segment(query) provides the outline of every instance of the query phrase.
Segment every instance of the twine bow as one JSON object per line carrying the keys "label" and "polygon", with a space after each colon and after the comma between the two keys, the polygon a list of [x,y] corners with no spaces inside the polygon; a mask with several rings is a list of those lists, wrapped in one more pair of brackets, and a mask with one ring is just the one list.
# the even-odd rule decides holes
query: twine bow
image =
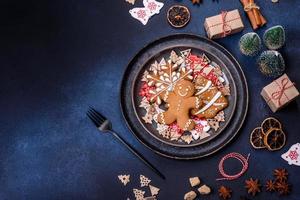
{"label": "twine bow", "polygon": [[244,6],[244,11],[247,12],[252,10],[253,9],[258,9],[258,10],[261,8],[254,3],[250,3]]}
{"label": "twine bow", "polygon": [[275,92],[274,91],[271,95],[271,99],[276,100],[278,100],[278,105],[281,106],[282,104],[281,100],[283,95],[285,95],[288,100],[288,97],[285,94],[285,91],[290,88],[294,86],[294,83],[290,84],[292,85],[287,86],[289,82],[288,78],[285,78],[281,80],[281,85],[279,84],[275,81],[279,87],[279,90]]}
{"label": "twine bow", "polygon": [[[249,165],[249,159],[250,155],[249,153],[247,157],[245,157],[239,153],[233,152],[224,156],[221,160],[219,164],[219,171],[220,173],[223,177],[215,179],[218,181],[221,180],[233,180],[238,178],[244,174],[247,170]],[[237,159],[240,163],[241,161],[242,166],[243,166],[241,171],[239,173],[232,175],[227,174],[224,170],[224,161],[228,159],[228,158],[232,158]]]}
{"label": "twine bow", "polygon": [[223,37],[225,37],[231,33],[232,29],[230,25],[226,22],[226,19],[227,11],[222,11],[221,14],[222,19],[222,23]]}

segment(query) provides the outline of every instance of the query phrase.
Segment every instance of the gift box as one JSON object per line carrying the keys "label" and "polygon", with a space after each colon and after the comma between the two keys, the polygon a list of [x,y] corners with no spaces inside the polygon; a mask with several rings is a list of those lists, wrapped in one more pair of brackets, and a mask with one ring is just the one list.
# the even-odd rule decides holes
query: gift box
{"label": "gift box", "polygon": [[221,14],[207,18],[205,20],[204,26],[208,36],[210,39],[214,39],[218,38],[225,37],[228,35],[239,32],[244,29],[244,25],[241,18],[239,11],[236,9],[237,10],[227,11],[222,11]]}
{"label": "gift box", "polygon": [[299,96],[299,93],[293,82],[290,81],[289,77],[285,74],[280,77],[268,85],[263,88],[261,92],[262,97],[263,97],[273,112],[275,112],[280,109]]}

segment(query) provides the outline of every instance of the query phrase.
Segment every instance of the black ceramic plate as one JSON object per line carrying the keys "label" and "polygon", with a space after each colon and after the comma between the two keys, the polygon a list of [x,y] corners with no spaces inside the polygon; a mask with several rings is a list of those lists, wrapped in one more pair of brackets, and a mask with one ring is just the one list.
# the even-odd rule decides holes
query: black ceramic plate
{"label": "black ceramic plate", "polygon": [[[178,34],[169,36],[156,40],[141,50],[133,59],[129,64],[124,74],[121,84],[120,96],[121,98],[121,109],[128,126],[136,137],[144,144],[155,152],[168,157],[180,159],[190,159],[203,157],[212,154],[226,145],[238,132],[246,116],[248,105],[248,92],[246,80],[242,71],[238,63],[230,53],[221,46],[214,42],[205,38],[194,35],[184,34]],[[163,57],[167,58],[171,50],[179,50],[192,49],[192,54],[200,54],[205,53],[209,59],[218,64],[221,68],[230,84],[231,90],[231,94],[229,97],[229,107],[225,109],[226,122],[221,124],[219,131],[211,133],[211,136],[203,140],[196,141],[190,144],[186,144],[176,141],[170,141],[166,140],[159,135],[153,125],[145,124],[141,118],[144,111],[138,105],[141,100],[138,94],[141,84],[141,77],[144,72],[154,60],[159,60]]]}

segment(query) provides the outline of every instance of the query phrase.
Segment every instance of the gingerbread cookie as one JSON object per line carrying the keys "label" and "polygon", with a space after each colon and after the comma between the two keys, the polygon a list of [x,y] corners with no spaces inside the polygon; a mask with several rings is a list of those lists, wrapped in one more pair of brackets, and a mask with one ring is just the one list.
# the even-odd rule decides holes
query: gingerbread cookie
{"label": "gingerbread cookie", "polygon": [[202,118],[210,119],[216,116],[218,112],[224,109],[228,106],[228,102],[226,98],[211,81],[201,76],[198,76],[195,81],[195,85],[196,87],[199,91],[195,94],[197,96],[203,101],[204,105],[203,107],[197,110],[194,109],[192,112],[193,115],[197,115],[197,117]]}
{"label": "gingerbread cookie", "polygon": [[[225,75],[220,66],[209,59],[205,54],[201,55],[193,54],[192,49],[180,50],[171,50],[169,57],[161,57],[160,60],[153,60],[149,68],[145,70],[141,78],[142,83],[139,94],[141,98],[139,107],[144,109],[144,114],[142,117],[144,123],[153,124],[160,136],[167,140],[181,142],[189,144],[196,140],[201,140],[211,135],[210,132],[211,128],[217,130],[222,122],[226,120],[223,110],[228,106],[228,102],[226,98],[230,95],[230,87]],[[188,91],[186,95],[185,92],[186,87]]]}
{"label": "gingerbread cookie", "polygon": [[166,124],[168,125],[176,121],[177,121],[178,126],[185,131],[187,130],[191,130],[195,127],[195,122],[191,119],[190,118],[189,113],[191,109],[199,109],[201,105],[199,98],[194,96],[195,91],[195,87],[193,83],[187,80],[182,79],[177,82],[173,91],[168,94],[167,98],[163,100],[169,104],[168,110],[165,112],[160,113],[158,116],[158,122],[162,124]]}

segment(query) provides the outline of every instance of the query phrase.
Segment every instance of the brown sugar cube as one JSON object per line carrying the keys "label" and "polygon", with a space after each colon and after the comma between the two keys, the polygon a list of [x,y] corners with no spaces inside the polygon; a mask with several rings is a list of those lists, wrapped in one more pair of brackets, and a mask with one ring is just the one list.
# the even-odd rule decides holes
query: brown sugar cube
{"label": "brown sugar cube", "polygon": [[200,184],[200,180],[199,177],[193,177],[189,178],[190,183],[192,187],[196,186]]}
{"label": "brown sugar cube", "polygon": [[211,193],[211,191],[210,187],[206,186],[208,185],[204,185],[199,188],[198,189],[199,193],[202,195],[206,195]]}
{"label": "brown sugar cube", "polygon": [[187,193],[184,195],[184,200],[194,200],[197,196],[197,194],[193,191],[191,191]]}

